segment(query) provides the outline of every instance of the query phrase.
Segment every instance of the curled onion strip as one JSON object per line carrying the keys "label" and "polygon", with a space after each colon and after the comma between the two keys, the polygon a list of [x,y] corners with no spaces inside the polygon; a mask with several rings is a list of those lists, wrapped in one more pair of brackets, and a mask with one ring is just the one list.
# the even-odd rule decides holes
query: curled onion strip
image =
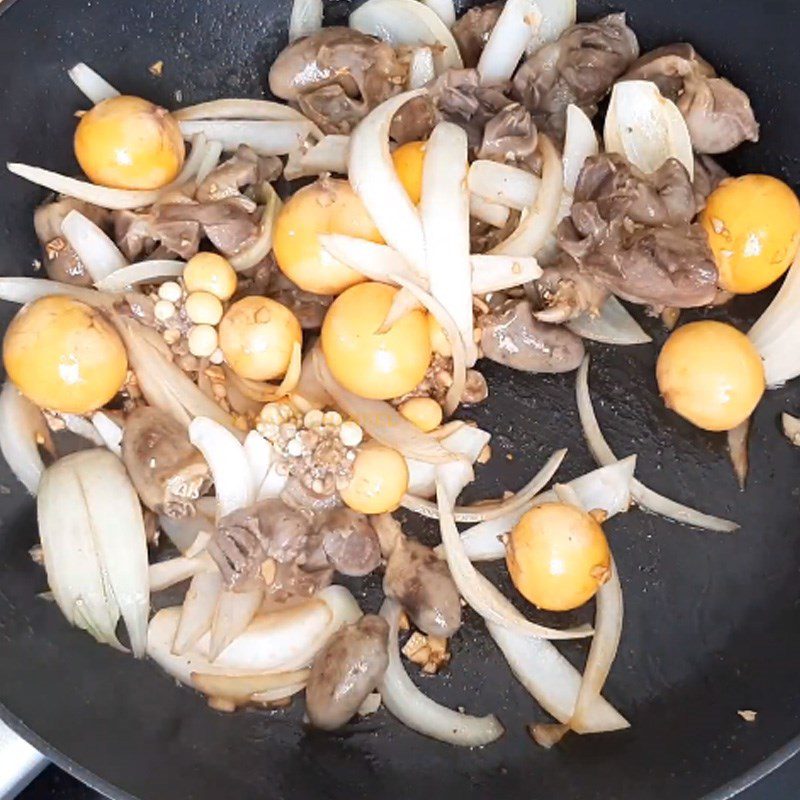
{"label": "curled onion strip", "polygon": [[212,140],[207,143],[206,150],[204,157],[198,168],[196,179],[198,184],[203,182],[214,169],[218,166],[223,150],[222,142],[216,140]]}
{"label": "curled onion strip", "polygon": [[502,228],[507,224],[510,214],[509,207],[497,203],[493,203],[474,193],[470,193],[469,204],[470,216],[498,228]]}
{"label": "curled onion strip", "polygon": [[729,453],[736,478],[742,492],[745,488],[749,467],[748,441],[752,417],[748,419],[727,433],[727,438]]}
{"label": "curled onion strip", "polygon": [[[428,46],[421,46],[414,48],[411,58],[407,83],[407,89],[417,89],[425,86],[435,79],[436,75],[433,51],[432,47]],[[443,0],[445,3],[449,0]]]}
{"label": "curled onion strip", "polygon": [[65,217],[61,226],[61,231],[67,241],[74,250],[95,284],[107,277],[115,271],[128,266],[128,262],[116,245],[97,225],[77,210],[72,210]]}
{"label": "curled onion strip", "polygon": [[309,668],[293,671],[234,676],[192,672],[191,681],[194,688],[211,698],[220,698],[232,701],[235,705],[244,705],[250,702],[269,702],[292,695],[306,687],[310,673]]}
{"label": "curled onion strip", "polygon": [[542,181],[541,187],[533,204],[516,229],[508,238],[490,251],[493,254],[520,256],[535,256],[547,241],[556,223],[562,200],[563,180],[563,172],[561,160],[555,147],[547,136],[541,134],[538,145],[543,156]]}
{"label": "curled onion strip", "polygon": [[151,564],[148,571],[149,575],[150,592],[158,592],[190,579],[202,572],[213,572],[218,571],[216,564],[206,552],[203,552],[194,557],[182,556]]}
{"label": "curled onion strip", "polygon": [[415,295],[409,290],[405,288],[401,288],[395,295],[383,321],[376,332],[379,334],[383,334],[387,332],[402,318],[413,311],[423,307]]}
{"label": "curled onion strip", "polygon": [[246,145],[262,156],[276,156],[285,155],[303,144],[306,139],[314,134],[314,125],[308,121],[292,120],[287,121],[275,120],[186,120],[180,122],[181,131],[186,139],[201,134],[210,139],[221,143],[224,151],[233,151],[240,145]]}
{"label": "curled onion strip", "polygon": [[541,179],[526,170],[506,164],[478,159],[471,164],[468,176],[468,186],[472,194],[486,201],[521,211],[531,207],[534,203],[541,187]]}
{"label": "curled onion strip", "polygon": [[123,431],[121,427],[104,412],[100,411],[93,413],[91,421],[104,446],[117,456],[121,457],[121,446]]}
{"label": "curled onion strip", "polygon": [[[352,133],[348,163],[348,174],[351,185],[362,201],[384,240],[402,254],[419,274],[425,275],[425,252],[421,220],[417,210],[397,175],[389,148],[389,131],[394,114],[409,101],[424,94],[424,90],[420,89],[399,94],[379,105],[365,117]],[[435,15],[415,0],[406,0],[411,5],[417,6]],[[370,0],[350,17],[362,11],[374,0]]]}
{"label": "curled onion strip", "polygon": [[238,592],[232,591],[222,591],[218,597],[218,601],[211,624],[208,651],[209,660],[214,662],[230,643],[246,630],[255,617],[261,605],[264,593],[264,586],[260,584],[255,588],[249,591]]}
{"label": "curled onion strip", "polygon": [[456,13],[453,0],[422,0],[423,3],[435,13],[442,21],[449,30],[456,21]]}
{"label": "curled onion strip", "polygon": [[414,425],[404,418],[389,403],[362,398],[343,388],[332,376],[321,351],[317,347],[311,355],[320,382],[341,411],[358,423],[370,436],[379,442],[398,451],[408,458],[431,463],[448,463],[462,458],[445,449],[434,437],[423,433]]}
{"label": "curled onion strip", "polygon": [[96,289],[107,292],[122,292],[129,288],[142,283],[156,283],[163,279],[178,277],[182,274],[186,262],[174,260],[153,260],[138,263],[120,268],[96,282]]}
{"label": "curled onion strip", "polygon": [[504,729],[495,716],[477,717],[458,712],[438,704],[420,691],[406,673],[402,663],[398,642],[400,606],[387,598],[382,607],[380,613],[390,625],[389,644],[389,666],[379,686],[383,704],[400,722],[419,733],[450,744],[468,747],[477,747],[489,744],[502,736]]}
{"label": "curled onion strip", "polygon": [[[180,121],[213,120],[250,120],[273,121],[304,121],[313,124],[300,112],[288,105],[273,101],[244,98],[223,98],[186,107],[173,112],[173,116]],[[323,138],[321,132],[318,138]]]}
{"label": "curled onion strip", "polygon": [[176,632],[172,652],[177,655],[183,655],[195,645],[200,638],[210,630],[215,611],[221,594],[223,585],[222,578],[219,572],[206,572],[195,575],[192,579],[182,606],[180,619]]}
{"label": "curled onion strip", "polygon": [[236,271],[240,272],[252,268],[261,262],[269,253],[272,248],[273,235],[275,220],[283,205],[276,191],[267,181],[260,185],[259,192],[259,201],[264,204],[262,216],[259,225],[259,231],[255,240],[242,251],[230,257],[229,261]]}
{"label": "curled onion strip", "polygon": [[150,190],[129,190],[100,186],[37,167],[13,162],[6,164],[9,171],[22,178],[59,194],[63,194],[111,210],[133,209],[152,205],[164,195],[182,186],[195,177],[206,152],[205,136],[198,136],[193,140],[191,153],[178,177],[170,184],[160,189]]}
{"label": "curled onion strip", "polygon": [[350,143],[350,137],[346,135],[331,135],[325,136],[317,142],[290,152],[284,170],[284,176],[288,181],[312,175],[321,175],[325,173],[346,174],[347,168]]}
{"label": "curled onion strip", "polygon": [[302,367],[302,349],[300,343],[294,343],[288,367],[281,384],[277,386],[244,378],[240,376],[232,369],[224,367],[226,377],[245,397],[260,403],[274,402],[293,392],[299,383]]}
{"label": "curled onion strip", "polygon": [[63,296],[72,297],[93,307],[108,310],[112,309],[119,298],[115,295],[86,288],[47,279],[43,279],[20,277],[0,277],[0,300],[21,304],[25,304],[44,297],[53,296]]}
{"label": "curled onion strip", "polygon": [[501,84],[510,80],[532,37],[534,37],[542,22],[542,16],[536,3],[531,0],[506,0],[498,19],[481,54],[477,67],[481,83],[485,85]]}
{"label": "curled onion strip", "polygon": [[292,42],[302,37],[310,35],[321,29],[323,18],[323,5],[322,0],[293,0],[289,24],[289,41]]}
{"label": "curled onion strip", "polygon": [[[566,326],[574,333],[583,338],[604,343],[625,346],[639,345],[652,341],[651,337],[646,333],[617,298],[611,295],[606,301],[598,313],[594,314],[587,312],[574,319],[567,322]],[[536,318],[547,323],[546,312],[537,313]]]}
{"label": "curled onion strip", "polygon": [[471,255],[472,271],[472,292],[477,295],[481,295],[518,286],[541,277],[542,270],[535,257],[520,257],[486,254],[486,255]]}
{"label": "curled onion strip", "polygon": [[[733,522],[706,514],[660,495],[634,479],[632,485],[631,494],[637,504],[644,509],[673,520],[707,530],[719,532],[731,532],[737,530],[739,526]],[[576,389],[579,414],[585,438],[594,457],[599,464],[605,466],[618,461],[603,435],[592,405],[588,382],[589,357],[587,355],[578,371]]]}
{"label": "curled onion strip", "polygon": [[0,452],[16,477],[32,495],[36,494],[45,468],[39,449],[39,443],[51,452],[55,452],[47,423],[40,409],[20,393],[10,381],[6,381],[0,394]]}
{"label": "curled onion strip", "polygon": [[591,121],[584,111],[574,104],[569,104],[567,111],[567,125],[563,156],[564,188],[567,193],[574,194],[578,179],[587,158],[595,155],[600,151],[596,132]]}
{"label": "curled onion strip", "polygon": [[120,92],[87,64],[80,62],[68,70],[69,77],[80,91],[95,105],[108,99],[119,96]]}
{"label": "curled onion strip", "polygon": [[784,434],[791,443],[796,446],[800,446],[800,419],[784,412],[781,418],[782,427]]}

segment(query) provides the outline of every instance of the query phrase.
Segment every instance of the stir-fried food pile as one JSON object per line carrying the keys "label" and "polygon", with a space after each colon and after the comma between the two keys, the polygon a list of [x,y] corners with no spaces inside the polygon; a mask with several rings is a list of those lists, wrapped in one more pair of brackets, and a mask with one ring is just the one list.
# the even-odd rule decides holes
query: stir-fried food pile
{"label": "stir-fried food pile", "polygon": [[[726,431],[739,479],[747,477],[747,423],[765,391],[800,375],[800,203],[788,185],[762,174],[731,178],[712,158],[760,136],[749,98],[685,43],[671,44],[644,55],[623,13],[576,25],[574,1],[514,0],[473,8],[457,20],[451,1],[369,0],[350,15],[349,27],[321,27],[322,0],[295,0],[288,45],[268,70],[272,100],[218,99],[171,111],[119,92],[83,63],[69,73],[93,105],[79,114],[74,146],[80,179],[13,162],[10,171],[53,192],[33,214],[47,278],[0,278],[0,298],[23,305],[5,333],[3,357],[8,379],[0,395],[0,449],[22,484],[37,497],[42,562],[52,596],[68,622],[116,649],[149,658],[222,711],[249,705],[281,707],[303,692],[309,724],[331,731],[381,707],[418,732],[457,745],[484,746],[504,734],[500,720],[445,708],[424,695],[407,673],[459,669],[450,647],[466,605],[475,610],[521,683],[555,721],[530,727],[535,741],[549,747],[566,735],[622,730],[629,722],[601,696],[619,643],[623,614],[621,581],[602,526],[632,505],[699,528],[724,533],[738,526],[663,496],[634,479],[635,455],[619,461],[603,438],[589,396],[587,346],[637,346],[651,341],[625,304],[639,305],[674,328],[682,310],[724,305],[734,296],[764,290],[791,269],[776,299],[748,334],[724,322],[703,320],[677,326],[658,356],[655,378],[667,407],[706,431]],[[491,458],[491,433],[458,418],[458,409],[490,399],[482,359],[530,374],[577,372],[576,404],[598,470],[548,488],[567,452],[557,451],[524,486],[472,505],[459,505],[459,495]],[[432,550],[392,516],[400,508],[438,520],[442,544]],[[537,622],[537,610],[569,612],[595,600],[595,626],[553,627]],[[363,609],[347,587],[378,571],[386,598],[381,608]],[[474,564],[503,558],[519,597],[514,604]],[[557,650],[556,640],[590,639],[582,675]],[[798,444],[800,422],[785,417],[786,433]],[[183,601],[170,607],[162,591],[172,586]]]}

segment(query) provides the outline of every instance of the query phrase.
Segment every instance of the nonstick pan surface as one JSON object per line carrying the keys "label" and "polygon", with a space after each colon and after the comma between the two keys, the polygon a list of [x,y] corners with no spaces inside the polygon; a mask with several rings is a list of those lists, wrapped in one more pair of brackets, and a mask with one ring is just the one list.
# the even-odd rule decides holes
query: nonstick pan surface
{"label": "nonstick pan surface", "polygon": [[[242,712],[231,716],[211,711],[197,694],[178,687],[155,667],[104,648],[66,625],[55,606],[35,597],[46,588],[43,572],[26,555],[37,539],[34,505],[2,464],[0,474],[0,715],[59,764],[111,796],[159,800],[310,798],[390,800],[409,797],[601,800],[680,800],[727,797],[790,756],[800,745],[800,541],[798,497],[800,454],[779,433],[779,412],[800,408],[800,393],[795,386],[769,393],[755,415],[748,491],[738,492],[722,437],[697,431],[664,409],[654,382],[655,355],[665,336],[659,321],[642,318],[656,345],[616,349],[592,345],[591,382],[602,424],[617,454],[639,453],[638,477],[674,497],[741,522],[741,532],[730,535],[699,532],[635,511],[607,526],[623,582],[627,614],[620,651],[606,693],[633,723],[628,732],[592,737],[571,736],[552,752],[537,749],[526,736],[524,725],[544,717],[513,678],[474,614],[454,640],[454,660],[444,676],[419,681],[434,699],[476,713],[497,712],[508,730],[502,741],[481,751],[460,750],[420,737],[395,723],[384,710],[334,736],[314,733],[302,725],[302,702],[287,713]],[[223,96],[264,96],[267,66],[286,41],[288,0],[18,0],[1,8],[0,159],[21,161],[72,172],[73,110],[86,106],[64,70],[85,60],[121,89],[172,106]],[[800,90],[795,43],[800,7],[789,0],[664,0],[630,0],[624,7],[645,48],[685,39],[750,95],[762,125],[762,143],[743,149],[725,165],[737,172],[764,171],[800,184]],[[489,365],[486,370],[492,393],[488,404],[468,413],[494,433],[494,458],[471,491],[473,499],[520,486],[556,447],[570,448],[563,475],[571,478],[594,466],[582,439],[574,401],[574,376],[527,376]],[[0,273],[28,275],[37,253],[31,211],[43,194],[36,188],[1,171],[0,181]],[[763,294],[713,313],[746,328],[769,301]],[[583,19],[623,8],[597,2],[580,3]],[[374,612],[380,599],[376,580],[359,598]],[[328,19],[344,19],[350,6],[336,2],[325,5]],[[581,665],[586,646],[572,643],[561,649]],[[163,78],[153,78],[146,67],[163,59]],[[756,722],[746,723],[736,711],[757,710]],[[414,533],[432,538],[433,528],[413,523]],[[15,309],[3,303],[0,322],[4,326]]]}

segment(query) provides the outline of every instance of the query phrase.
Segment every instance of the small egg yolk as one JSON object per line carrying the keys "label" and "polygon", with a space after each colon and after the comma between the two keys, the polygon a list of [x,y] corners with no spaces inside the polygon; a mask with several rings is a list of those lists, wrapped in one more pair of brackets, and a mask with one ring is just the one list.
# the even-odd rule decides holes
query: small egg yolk
{"label": "small egg yolk", "polygon": [[185,145],[178,123],[169,112],[144,99],[130,96],[118,96],[106,100],[96,105],[81,118],[74,137],[74,146],[76,157],[83,171],[92,182],[109,187],[144,190],[161,188],[176,178],[182,167],[185,156]]}
{"label": "small egg yolk", "polygon": [[366,514],[379,514],[394,511],[399,505],[408,487],[409,476],[407,463],[402,455],[393,449],[372,442],[360,448],[353,465],[352,477],[346,488],[340,492],[343,502],[353,510]]}
{"label": "small egg yolk", "polygon": [[258,296],[248,296],[230,306],[219,325],[219,345],[229,366],[241,377],[259,381],[271,380],[284,374],[288,367],[296,344],[302,344],[302,329],[297,319],[289,309],[274,300]]}
{"label": "small egg yolk", "polygon": [[37,300],[21,309],[7,329],[3,345],[3,358],[8,376],[21,392],[38,406],[66,413],[84,414],[102,407],[116,395],[125,381],[128,365],[125,348],[115,329],[100,312],[83,303],[68,297],[51,296]]}
{"label": "small egg yolk", "polygon": [[546,503],[532,509],[523,516],[512,531],[507,544],[507,563],[513,583],[524,597],[541,609],[552,611],[567,611],[577,608],[590,600],[610,576],[611,556],[609,546],[601,526],[592,515],[572,506],[560,503]]}
{"label": "small egg yolk", "polygon": [[331,256],[322,246],[318,238],[320,234],[341,234],[383,244],[383,240],[361,201],[346,180],[325,179],[300,189],[284,205],[276,220],[273,237],[273,247],[278,266],[285,275],[302,289],[318,294],[335,295],[366,279],[362,275]]}
{"label": "small egg yolk", "polygon": [[441,424],[443,416],[442,406],[432,398],[426,397],[418,397],[407,400],[399,406],[398,410],[401,415],[411,422],[418,428],[424,432],[429,432],[434,430]]}
{"label": "small egg yolk", "polygon": [[416,205],[420,203],[422,192],[423,168],[426,146],[426,141],[411,141],[400,146],[392,154],[393,162],[398,176],[412,202]]}
{"label": "small egg yolk", "polygon": [[758,292],[772,284],[786,272],[800,249],[800,202],[792,189],[780,180],[766,175],[747,175],[725,181],[711,195],[701,216],[701,222],[707,234],[719,272],[719,283],[722,289],[738,294],[748,294]]}
{"label": "small egg yolk", "polygon": [[187,263],[183,271],[184,284],[188,292],[207,292],[215,296],[222,301],[228,300],[236,291],[238,280],[236,272],[228,261],[220,255],[209,252],[200,252],[191,258]]}
{"label": "small egg yolk", "polygon": [[447,358],[452,357],[452,347],[446,333],[439,322],[434,315],[430,314],[428,316],[429,334],[433,351],[439,355]]}
{"label": "small egg yolk", "polygon": [[755,409],[765,390],[765,380],[763,362],[749,338],[729,324],[713,321],[701,321],[684,325],[671,334],[658,357],[656,372],[659,389],[667,407],[702,429],[713,431],[729,431],[745,421]]}
{"label": "small egg yolk", "polygon": [[339,296],[330,307],[322,326],[321,343],[324,356],[333,375],[340,384],[350,391],[365,398],[386,399],[402,396],[416,387],[424,378],[431,360],[432,352],[426,313],[419,308],[403,316],[385,333],[378,332],[387,316],[398,290],[385,284],[375,283],[363,283],[349,289]]}

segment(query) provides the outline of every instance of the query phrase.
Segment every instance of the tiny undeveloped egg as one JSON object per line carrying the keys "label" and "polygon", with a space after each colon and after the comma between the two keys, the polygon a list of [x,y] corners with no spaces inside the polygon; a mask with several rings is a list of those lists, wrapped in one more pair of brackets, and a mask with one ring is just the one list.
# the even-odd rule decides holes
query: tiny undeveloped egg
{"label": "tiny undeveloped egg", "polygon": [[397,451],[370,441],[359,450],[354,462],[351,480],[347,487],[340,492],[343,502],[352,509],[365,514],[378,514],[391,512],[398,507],[408,487],[409,476],[407,463],[402,455]]}
{"label": "tiny undeveloped egg", "polygon": [[427,397],[416,397],[408,400],[401,404],[398,409],[401,415],[411,422],[418,428],[424,432],[429,432],[435,429],[441,424],[443,416],[442,408],[438,402],[431,398]]}
{"label": "tiny undeveloped egg", "polygon": [[187,340],[190,353],[199,358],[204,358],[209,357],[217,350],[218,344],[218,334],[213,326],[205,324],[200,324],[191,328],[188,335]]}
{"label": "tiny undeveloped egg", "polygon": [[230,299],[236,290],[238,279],[235,271],[227,259],[217,254],[208,252],[200,252],[190,259],[183,271],[183,279],[188,292],[207,292],[215,296],[222,301]]}
{"label": "tiny undeveloped egg", "polygon": [[191,321],[196,324],[217,325],[220,321],[223,315],[223,308],[222,303],[219,298],[209,292],[201,291],[197,291],[188,295],[185,302],[184,307],[186,314]]}
{"label": "tiny undeveloped egg", "polygon": [[160,299],[174,303],[178,303],[181,299],[183,294],[181,286],[176,281],[166,281],[159,286],[158,291],[158,295]]}

